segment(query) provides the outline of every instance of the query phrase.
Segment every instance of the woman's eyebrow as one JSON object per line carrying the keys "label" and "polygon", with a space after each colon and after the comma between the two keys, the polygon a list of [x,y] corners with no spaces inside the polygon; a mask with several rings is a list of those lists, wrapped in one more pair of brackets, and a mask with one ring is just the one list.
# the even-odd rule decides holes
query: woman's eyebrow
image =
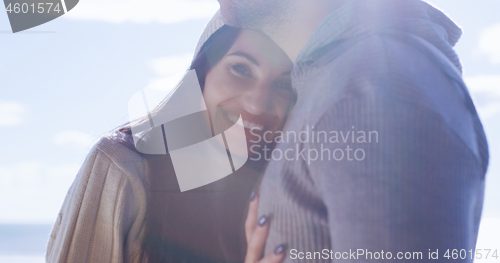
{"label": "woman's eyebrow", "polygon": [[286,76],[291,75],[291,70],[287,70],[289,71],[286,71],[281,74],[282,76]]}
{"label": "woman's eyebrow", "polygon": [[243,52],[237,51],[235,52],[234,52],[228,55],[229,56],[238,56],[246,58],[248,60],[257,66],[259,66],[259,64],[257,60],[251,56]]}

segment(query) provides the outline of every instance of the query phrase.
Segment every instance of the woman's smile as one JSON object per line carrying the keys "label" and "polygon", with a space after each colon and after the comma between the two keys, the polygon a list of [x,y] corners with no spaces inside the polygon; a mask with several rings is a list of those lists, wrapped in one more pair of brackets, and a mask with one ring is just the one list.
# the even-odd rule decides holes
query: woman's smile
{"label": "woman's smile", "polygon": [[[262,124],[260,124],[243,119],[242,124],[243,124],[242,126],[246,129],[257,131],[263,131],[264,129],[264,125]],[[240,122],[237,122],[239,118],[239,116],[235,114],[233,114],[226,112],[227,114],[226,116],[228,117],[230,121],[234,122],[238,125],[241,125]]]}

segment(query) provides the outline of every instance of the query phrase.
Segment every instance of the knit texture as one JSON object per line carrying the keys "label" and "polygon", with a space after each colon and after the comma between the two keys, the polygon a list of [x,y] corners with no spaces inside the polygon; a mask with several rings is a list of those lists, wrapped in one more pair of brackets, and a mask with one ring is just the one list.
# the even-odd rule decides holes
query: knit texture
{"label": "knit texture", "polygon": [[[397,252],[422,252],[424,262],[428,257],[428,251],[440,250],[440,260],[447,249],[474,249],[476,242],[484,195],[484,178],[488,161],[488,150],[483,129],[461,76],[459,60],[452,48],[460,35],[460,29],[439,11],[421,1],[355,0],[347,4],[324,20],[298,58],[292,76],[298,99],[284,131],[284,142],[279,143],[262,181],[259,214],[272,217],[265,253],[270,253],[279,245],[284,244],[287,248],[285,262],[325,262],[323,249],[328,249],[328,256],[361,249],[365,252],[392,252],[392,259],[382,262],[399,262]],[[348,258],[331,260],[346,262],[367,262],[367,257],[353,258],[349,254]],[[298,252],[311,252],[310,257],[299,258]],[[302,142],[285,134],[303,135]],[[326,132],[328,140],[317,133]],[[336,131],[339,140],[331,139]],[[462,262],[472,262],[470,257]],[[360,138],[364,131],[366,138]]]}
{"label": "knit texture", "polygon": [[148,172],[146,162],[139,154],[127,147],[122,143],[104,136],[92,149],[68,192],[50,237],[46,255],[46,262],[108,262],[112,263],[125,262],[141,262],[142,244],[144,237],[148,182],[146,176]]}

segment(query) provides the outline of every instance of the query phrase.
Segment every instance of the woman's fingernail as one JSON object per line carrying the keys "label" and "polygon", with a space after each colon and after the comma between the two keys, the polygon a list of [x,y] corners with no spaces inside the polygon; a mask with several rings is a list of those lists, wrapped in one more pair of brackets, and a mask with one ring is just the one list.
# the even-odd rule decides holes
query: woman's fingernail
{"label": "woman's fingernail", "polygon": [[267,220],[266,216],[263,216],[259,219],[258,224],[260,226],[262,226],[266,224]]}
{"label": "woman's fingernail", "polygon": [[256,193],[255,195],[255,191],[252,191],[250,197],[250,201],[253,201],[255,197]]}
{"label": "woman's fingernail", "polygon": [[278,255],[282,254],[284,251],[284,247],[285,246],[281,245],[277,247],[276,248],[274,251],[275,254]]}

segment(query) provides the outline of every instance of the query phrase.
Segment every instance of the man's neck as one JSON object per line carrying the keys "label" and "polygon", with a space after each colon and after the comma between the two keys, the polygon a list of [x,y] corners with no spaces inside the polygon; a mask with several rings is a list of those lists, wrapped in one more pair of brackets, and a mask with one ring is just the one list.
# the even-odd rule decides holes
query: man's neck
{"label": "man's neck", "polygon": [[294,63],[300,52],[307,43],[316,29],[320,24],[324,18],[342,6],[346,2],[350,0],[297,0],[292,8],[290,13],[280,25],[274,25],[271,27],[262,29],[264,33],[268,35],[272,40],[280,46]]}

